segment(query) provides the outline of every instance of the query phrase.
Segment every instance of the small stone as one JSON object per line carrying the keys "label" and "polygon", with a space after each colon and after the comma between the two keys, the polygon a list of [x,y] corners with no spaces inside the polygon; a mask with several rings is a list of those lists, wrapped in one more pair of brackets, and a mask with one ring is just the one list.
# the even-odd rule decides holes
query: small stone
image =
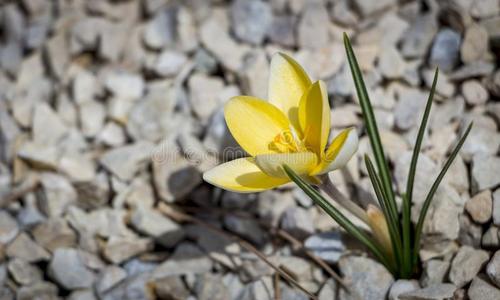
{"label": "small stone", "polygon": [[325,232],[311,236],[305,240],[304,244],[305,248],[313,252],[317,256],[321,258],[325,261],[329,263],[337,263],[341,256],[342,256],[345,249],[345,246],[341,238],[341,235],[337,232]]}
{"label": "small stone", "polygon": [[224,87],[223,81],[218,77],[210,77],[204,74],[194,74],[189,79],[188,84],[190,95],[190,101],[192,109],[199,118],[203,120],[207,120],[221,103],[218,99],[218,95]]}
{"label": "small stone", "polygon": [[95,279],[95,275],[86,268],[78,250],[70,248],[60,248],[56,250],[48,268],[50,276],[65,288],[71,290],[91,287]]}
{"label": "small stone", "polygon": [[493,194],[493,223],[496,225],[500,225],[500,189],[497,189]]}
{"label": "small stone", "polygon": [[110,121],[111,122],[106,123],[100,132],[96,135],[96,140],[102,143],[107,146],[116,147],[124,145],[126,141],[126,135],[124,130],[121,126],[114,122]]}
{"label": "small stone", "polygon": [[500,177],[497,172],[500,168],[500,158],[491,156],[476,155],[473,157],[472,168],[472,180],[475,187],[479,191],[490,188],[494,188],[500,184]]}
{"label": "small stone", "polygon": [[280,220],[283,213],[288,207],[292,207],[296,204],[291,194],[284,194],[271,190],[269,190],[258,194],[257,211],[260,220],[275,227],[278,226]]}
{"label": "small stone", "polygon": [[454,284],[445,283],[441,284],[431,285],[431,286],[402,294],[399,297],[400,300],[441,300],[452,299],[457,288]]}
{"label": "small stone", "polygon": [[468,80],[463,83],[461,87],[462,93],[468,104],[472,105],[476,105],[485,104],[489,97],[488,92],[479,81],[475,80]]}
{"label": "small stone", "polygon": [[95,162],[89,153],[72,152],[67,151],[60,159],[58,168],[60,172],[68,176],[72,181],[79,182],[88,182],[94,179],[96,175],[96,167]]}
{"label": "small stone", "polygon": [[455,81],[459,81],[474,77],[484,76],[492,73],[495,68],[494,64],[484,61],[477,61],[475,62],[464,65],[449,75],[449,79]]}
{"label": "small stone", "polygon": [[43,248],[34,242],[28,235],[24,233],[20,233],[16,238],[16,239],[9,244],[6,250],[6,254],[10,257],[22,259],[28,262],[35,262],[47,260],[50,258],[50,254]]}
{"label": "small stone", "polygon": [[334,300],[336,299],[337,291],[337,285],[336,281],[332,278],[329,278],[325,283],[321,289],[318,294],[318,299],[321,300]]}
{"label": "small stone", "polygon": [[79,19],[71,28],[70,45],[71,53],[75,54],[80,53],[86,51],[95,51],[99,42],[100,30],[105,26],[107,21],[103,18],[95,17],[88,17]]}
{"label": "small stone", "polygon": [[69,62],[69,48],[67,44],[67,40],[65,34],[57,34],[57,33],[45,43],[45,51],[48,62],[48,66],[51,73],[57,78],[61,79],[63,76],[67,66]]}
{"label": "small stone", "polygon": [[500,250],[499,250],[497,251],[496,251],[486,268],[486,272],[489,277],[493,283],[495,283],[500,289]]}
{"label": "small stone", "polygon": [[397,4],[397,1],[393,0],[372,1],[366,0],[355,0],[354,3],[360,12],[363,17],[365,17],[388,8]]}
{"label": "small stone", "polygon": [[435,38],[431,49],[429,61],[432,66],[438,66],[443,72],[448,72],[453,70],[458,61],[459,51],[461,42],[461,38],[460,34],[455,31],[451,29],[446,28],[439,31]]}
{"label": "small stone", "polygon": [[22,145],[17,153],[18,156],[24,160],[28,161],[31,164],[36,168],[49,169],[56,169],[57,167],[59,154],[58,149],[54,146],[43,145],[29,141],[22,144]]}
{"label": "small stone", "polygon": [[171,8],[164,8],[157,12],[154,18],[149,22],[144,30],[143,37],[144,43],[149,47],[153,49],[160,49],[168,45],[173,45],[175,39],[175,35],[176,11],[173,7]]}
{"label": "small stone", "polygon": [[389,292],[388,297],[389,300],[400,300],[399,295],[404,293],[411,292],[420,288],[418,281],[414,280],[400,280],[402,279],[395,281],[392,285]]}
{"label": "small stone", "polygon": [[45,195],[42,199],[39,205],[41,210],[51,217],[61,216],[71,204],[75,203],[77,198],[76,192],[70,181],[67,178],[55,173],[43,173],[41,176],[41,184]]}
{"label": "small stone", "polygon": [[123,180],[127,181],[131,179],[147,161],[150,158],[154,145],[148,142],[143,141],[110,150],[105,153],[100,159],[100,163],[116,176]]}
{"label": "small stone", "polygon": [[463,245],[467,245],[473,247],[479,248],[481,244],[481,239],[483,231],[482,226],[477,224],[473,222],[469,216],[465,214],[459,216],[460,223],[459,242]]}
{"label": "small stone", "polygon": [[79,107],[79,111],[81,130],[83,134],[87,137],[94,137],[101,131],[105,121],[106,117],[106,109],[103,103],[94,100],[90,100],[80,104]]}
{"label": "small stone", "polygon": [[209,274],[198,275],[196,281],[195,288],[197,299],[201,300],[222,299],[229,299],[229,292],[227,286],[223,282],[221,276],[215,275],[209,273]]}
{"label": "small stone", "polygon": [[[447,73],[439,73],[439,84],[436,85],[436,92],[446,98],[450,98],[454,95],[456,91],[456,87],[454,83],[449,80],[447,75],[445,74]],[[426,70],[428,71],[424,71],[422,75],[426,86],[430,89],[431,89],[434,78],[434,70]],[[453,114],[452,116],[449,117],[453,117]]]}
{"label": "small stone", "polygon": [[34,283],[42,280],[42,271],[38,268],[21,259],[16,258],[8,262],[8,268],[9,272],[16,282],[22,285],[30,285]]}
{"label": "small stone", "polygon": [[[170,83],[166,82],[161,82],[156,85],[149,85],[148,93],[144,99],[138,101],[129,108],[130,112],[126,115],[127,123],[126,129],[129,135],[136,141],[145,140],[153,142],[157,142],[163,139],[176,129],[181,123],[185,124],[185,118],[173,113],[177,98],[176,91]],[[117,101],[121,104],[127,103],[130,101]]]}
{"label": "small stone", "polygon": [[78,72],[74,78],[72,84],[72,92],[73,100],[77,103],[84,103],[88,101],[94,100],[99,93],[99,82],[95,75],[88,71],[83,70]]}
{"label": "small stone", "polygon": [[70,300],[97,300],[96,296],[94,295],[94,291],[91,289],[84,289],[82,290],[78,290],[74,291],[69,295],[67,299]]}
{"label": "small stone", "polygon": [[103,254],[106,259],[115,264],[121,263],[133,257],[149,250],[152,248],[153,244],[151,240],[147,238],[116,237],[112,236],[107,242],[103,250]]}
{"label": "small stone", "polygon": [[493,300],[500,299],[500,289],[497,288],[484,279],[478,276],[479,277],[475,277],[468,291],[468,295],[471,300]]}
{"label": "small stone", "polygon": [[100,271],[100,272],[96,279],[95,287],[98,294],[101,295],[109,290],[118,284],[127,277],[127,272],[123,269],[117,266],[112,265],[107,267]]}
{"label": "small stone", "polygon": [[301,48],[318,49],[328,46],[330,40],[329,35],[330,20],[326,8],[319,2],[317,3],[311,3],[306,6],[298,23],[297,33],[298,43]]}
{"label": "small stone", "polygon": [[284,211],[281,221],[281,228],[286,231],[298,238],[303,239],[313,234],[314,232],[314,225],[311,217],[307,210],[297,207],[291,207]]}
{"label": "small stone", "polygon": [[152,274],[153,278],[158,279],[168,276],[177,275],[198,274],[202,274],[210,271],[212,267],[212,262],[194,243],[181,243],[176,249],[174,253],[164,262],[157,267]]}
{"label": "small stone", "polygon": [[401,49],[402,55],[406,58],[420,58],[424,56],[427,52],[438,29],[438,26],[436,18],[434,14],[426,14],[417,16],[404,35],[403,35]]}
{"label": "small stone", "polygon": [[220,14],[212,14],[212,16],[201,25],[200,32],[200,37],[201,41],[208,51],[210,51],[224,67],[233,72],[238,72],[241,66],[247,51],[249,51],[249,47],[236,43],[231,37],[228,32],[228,21],[225,12]]}
{"label": "small stone", "polygon": [[117,97],[125,99],[134,100],[141,98],[144,92],[145,86],[144,80],[141,76],[123,71],[115,71],[108,73],[104,81],[104,85],[111,93]]}
{"label": "small stone", "polygon": [[169,276],[155,280],[154,285],[155,283],[155,292],[157,296],[161,299],[183,300],[188,298],[190,293],[180,276]]}
{"label": "small stone", "polygon": [[[163,144],[160,150],[154,152],[153,157],[153,171],[154,183],[160,197],[163,201],[172,202],[177,199],[181,199],[185,197],[202,182],[202,177],[200,171],[180,153],[179,154],[178,148],[167,146],[163,149]],[[168,162],[169,168],[165,167]]]}
{"label": "small stone", "polygon": [[265,35],[272,22],[272,11],[269,4],[260,0],[238,0],[231,3],[230,12],[232,27],[236,36],[236,37],[243,41],[247,42],[251,44],[258,45],[262,43],[265,37]]}
{"label": "small stone", "polygon": [[395,47],[387,47],[381,52],[378,63],[378,67],[381,73],[385,78],[392,79],[396,79],[401,77],[404,73],[407,67],[405,62],[400,53]]}
{"label": "small stone", "polygon": [[103,295],[101,299],[105,300],[124,299],[156,299],[154,292],[153,284],[150,272],[144,272],[130,277],[123,281]]}
{"label": "small stone", "polygon": [[[425,154],[420,154],[415,176],[415,183],[412,200],[415,204],[422,204],[425,200],[427,193],[431,187],[438,173],[438,169],[435,163]],[[408,172],[411,162],[412,152],[407,151],[399,154],[399,158],[396,160],[394,173],[398,188],[401,191],[405,191],[408,174]]]}
{"label": "small stone", "polygon": [[498,4],[499,3],[494,0],[484,0],[480,1],[475,1],[471,2],[469,10],[471,15],[473,17],[482,19],[492,17],[499,14],[500,10]]}
{"label": "small stone", "polygon": [[231,231],[240,235],[249,240],[253,243],[259,245],[263,245],[266,239],[266,235],[257,222],[249,218],[245,218],[234,215],[228,214],[224,219],[224,225]]}
{"label": "small stone", "polygon": [[215,72],[217,67],[217,60],[208,52],[202,48],[198,48],[194,56],[195,70],[201,72],[208,73],[206,74],[211,74]]}
{"label": "small stone", "polygon": [[464,36],[463,42],[461,46],[461,58],[464,63],[468,63],[476,61],[481,59],[485,57],[488,51],[488,33],[484,27],[478,24],[473,24],[466,28]]}
{"label": "small stone", "polygon": [[268,31],[268,36],[271,41],[282,46],[289,47],[293,47],[296,43],[295,35],[294,30],[296,22],[296,18],[292,16],[274,16],[272,23]]}
{"label": "small stone", "polygon": [[10,214],[3,210],[1,210],[0,213],[0,243],[1,245],[5,245],[9,243],[18,235],[19,231],[19,227],[17,222]]}
{"label": "small stone", "polygon": [[461,149],[462,154],[467,161],[470,161],[475,156],[491,155],[495,155],[497,151],[500,146],[500,136],[496,135],[496,131],[490,128],[484,127],[479,124],[475,123],[477,125],[473,127],[463,146],[462,151]]}
{"label": "small stone", "polygon": [[32,126],[32,130],[33,138],[34,142],[40,144],[53,145],[60,141],[63,136],[67,133],[68,129],[59,117],[52,109],[47,103],[40,103],[34,107]]}
{"label": "small stone", "polygon": [[[394,280],[391,274],[380,264],[368,258],[352,256],[348,256],[340,259],[339,263],[339,267],[345,279],[350,281],[353,290],[357,291],[361,299],[384,299],[386,296]],[[342,288],[339,295],[341,299],[351,299],[348,293]]]}
{"label": "small stone", "polygon": [[32,285],[26,286],[21,287],[17,292],[17,300],[23,300],[44,299],[59,299],[58,292],[58,287],[53,284],[49,282],[41,281]]}
{"label": "small stone", "polygon": [[131,217],[131,223],[138,231],[154,238],[162,245],[166,247],[171,247],[177,244],[184,236],[184,231],[180,226],[158,212],[154,210],[141,208],[140,207],[134,211]]}
{"label": "small stone", "polygon": [[345,59],[343,56],[334,55],[342,50],[342,45],[339,43],[330,43],[328,46],[314,49],[302,49],[296,53],[295,57],[299,63],[303,66],[307,73],[314,78],[329,78],[339,71],[344,63]]}
{"label": "small stone", "polygon": [[47,220],[47,221],[37,225],[33,230],[33,236],[36,242],[48,250],[54,252],[58,248],[65,248],[74,247],[76,243],[77,238],[75,232],[70,228],[65,220],[61,218],[52,218]]}
{"label": "small stone", "polygon": [[169,77],[177,75],[188,61],[186,55],[181,52],[172,51],[168,50],[161,53],[158,57],[154,66],[154,71],[157,75],[165,77]]}
{"label": "small stone", "polygon": [[462,246],[459,250],[452,262],[449,277],[451,282],[455,284],[458,287],[463,287],[475,277],[482,268],[484,264],[488,261],[489,257],[488,252],[481,250],[477,250],[469,246]]}
{"label": "small stone", "polygon": [[[268,74],[269,64],[266,55],[265,51],[251,51],[246,57],[244,66],[239,73],[241,87],[244,94],[253,95],[264,100],[267,96]],[[220,97],[222,101],[226,101],[230,97],[221,97]],[[235,87],[235,92],[237,89]]]}
{"label": "small stone", "polygon": [[487,223],[491,219],[492,213],[492,194],[490,190],[486,190],[476,195],[466,202],[465,208],[469,214],[470,214],[474,221],[481,224]]}
{"label": "small stone", "polygon": [[426,287],[434,285],[443,283],[444,279],[448,272],[450,266],[450,262],[434,259],[424,262],[424,270],[420,281],[423,287]]}
{"label": "small stone", "polygon": [[422,91],[414,89],[410,89],[405,91],[401,93],[400,98],[397,104],[394,112],[395,114],[395,123],[397,127],[403,130],[407,130],[415,126],[419,123],[420,119],[421,112],[423,111],[428,95]]}
{"label": "small stone", "polygon": [[492,225],[483,235],[481,242],[482,247],[486,249],[490,248],[494,249],[498,249],[500,246],[500,237],[499,232],[500,232],[498,227]]}

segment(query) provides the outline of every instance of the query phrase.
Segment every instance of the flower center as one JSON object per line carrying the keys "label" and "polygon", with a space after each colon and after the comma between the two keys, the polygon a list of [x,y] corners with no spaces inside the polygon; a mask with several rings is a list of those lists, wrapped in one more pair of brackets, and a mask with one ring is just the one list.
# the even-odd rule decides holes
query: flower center
{"label": "flower center", "polygon": [[305,146],[299,141],[295,138],[293,134],[290,130],[280,132],[278,135],[276,135],[272,142],[270,142],[268,146],[270,150],[282,153],[299,152],[305,151]]}

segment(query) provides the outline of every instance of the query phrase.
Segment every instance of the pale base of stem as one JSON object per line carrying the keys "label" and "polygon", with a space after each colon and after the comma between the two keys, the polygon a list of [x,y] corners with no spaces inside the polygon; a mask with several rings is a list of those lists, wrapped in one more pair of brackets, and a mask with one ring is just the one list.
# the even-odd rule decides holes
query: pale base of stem
{"label": "pale base of stem", "polygon": [[337,188],[331,181],[327,173],[323,175],[319,176],[321,181],[321,183],[317,186],[331,198],[338,203],[347,210],[364,222],[369,226],[370,222],[367,214],[362,208],[352,201],[346,198]]}

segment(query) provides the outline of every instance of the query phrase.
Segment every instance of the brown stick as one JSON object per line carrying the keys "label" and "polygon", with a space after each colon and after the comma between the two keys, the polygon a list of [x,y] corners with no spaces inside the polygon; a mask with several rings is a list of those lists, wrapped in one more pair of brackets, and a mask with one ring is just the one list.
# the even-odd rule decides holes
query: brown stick
{"label": "brown stick", "polygon": [[[349,288],[349,284],[344,281],[341,276],[334,271],[324,260],[305,248],[302,242],[301,242],[292,236],[287,232],[283,230],[272,227],[270,228],[266,223],[260,222],[261,225],[269,229],[271,233],[276,235],[281,238],[285,240],[292,245],[292,247],[296,249],[300,249],[304,254],[314,261],[317,265],[321,267],[345,289],[349,292],[353,290]],[[220,209],[210,208],[210,210],[219,215],[224,215],[228,213],[224,210]],[[192,210],[190,211],[197,212],[201,210],[197,207],[183,207],[183,209]],[[248,217],[247,215],[244,216]]]}
{"label": "brown stick", "polygon": [[236,242],[241,246],[247,250],[253,253],[287,280],[298,288],[312,299],[317,300],[317,297],[315,296],[306,289],[299,284],[298,282],[285,272],[283,272],[280,268],[270,261],[267,258],[264,254],[257,249],[251,244],[239,237],[233,234],[231,234],[197,218],[183,213],[166,204],[161,202],[158,206],[158,208],[162,213],[175,220],[179,222],[187,222],[199,224],[208,229],[223,236]]}
{"label": "brown stick", "polygon": [[274,292],[275,290],[274,299],[277,300],[281,300],[281,291],[279,286],[280,276],[278,272],[275,272],[274,275]]}

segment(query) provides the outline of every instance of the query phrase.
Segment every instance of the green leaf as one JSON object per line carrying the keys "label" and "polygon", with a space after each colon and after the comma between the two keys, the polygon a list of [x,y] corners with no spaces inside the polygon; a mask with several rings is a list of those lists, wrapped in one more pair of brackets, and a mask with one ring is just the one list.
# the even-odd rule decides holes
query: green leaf
{"label": "green leaf", "polygon": [[420,246],[420,240],[423,226],[425,219],[427,213],[435,193],[447,171],[451,165],[464,143],[473,126],[472,122],[468,127],[466,131],[455,147],[430,189],[423,204],[418,221],[415,232],[413,263],[414,266],[418,261],[418,254]]}
{"label": "green leaf", "polygon": [[388,208],[393,215],[398,215],[397,206],[395,201],[394,192],[392,188],[392,183],[388,165],[385,156],[372,107],[364,82],[361,71],[358,64],[348,36],[344,32],[344,44],[346,49],[348,61],[351,69],[352,74],[363,115],[367,131],[371,144],[382,183],[382,189],[387,198]]}
{"label": "green leaf", "polygon": [[370,179],[375,192],[377,198],[387,222],[394,254],[397,261],[401,261],[402,245],[398,233],[396,229],[398,225],[397,218],[399,216],[392,216],[391,212],[388,208],[387,199],[383,192],[381,188],[381,184],[380,179],[376,173],[375,169],[368,155],[365,155],[365,162],[368,173]]}
{"label": "green leaf", "polygon": [[366,233],[357,227],[336,208],[315,189],[311,185],[306,182],[291,169],[285,165],[283,167],[289,178],[293,181],[319,206],[350,234],[357,239],[369,249],[370,249],[377,258],[391,273],[395,274],[396,268],[383,250],[381,246]]}
{"label": "green leaf", "polygon": [[403,244],[403,257],[402,261],[403,265],[401,271],[401,278],[408,278],[412,275],[413,265],[412,251],[410,242],[411,232],[411,202],[407,198],[406,194],[402,194],[403,202],[402,212],[403,226],[402,230]]}
{"label": "green leaf", "polygon": [[[410,238],[411,224],[410,218],[411,212],[411,206],[413,193],[413,189],[417,165],[422,143],[431,109],[437,83],[439,70],[436,69],[430,93],[427,101],[422,119],[413,151],[407,182],[406,192],[403,198],[403,251],[405,272],[411,272],[411,261],[415,261],[411,257],[412,253],[411,252]],[[413,253],[415,255],[419,254]]]}

